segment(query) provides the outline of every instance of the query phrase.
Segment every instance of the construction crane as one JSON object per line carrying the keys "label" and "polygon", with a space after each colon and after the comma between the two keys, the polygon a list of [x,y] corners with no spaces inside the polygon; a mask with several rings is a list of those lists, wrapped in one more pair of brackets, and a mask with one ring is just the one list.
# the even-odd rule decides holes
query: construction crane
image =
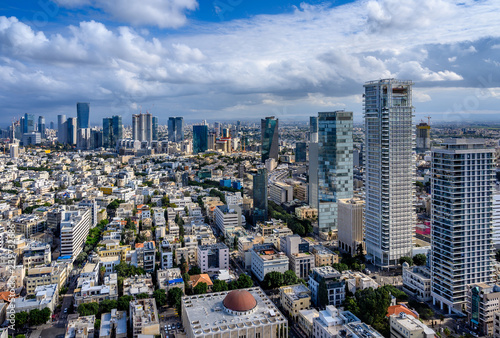
{"label": "construction crane", "polygon": [[430,121],[431,117],[429,116],[423,116],[428,119],[428,124],[430,127]]}

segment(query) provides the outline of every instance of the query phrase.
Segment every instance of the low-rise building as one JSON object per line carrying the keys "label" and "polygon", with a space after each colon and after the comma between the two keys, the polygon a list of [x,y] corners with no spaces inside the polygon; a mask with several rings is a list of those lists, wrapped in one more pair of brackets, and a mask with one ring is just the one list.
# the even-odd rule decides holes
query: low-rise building
{"label": "low-rise building", "polygon": [[[313,337],[324,338],[331,338],[342,337],[341,332],[342,330],[347,331],[347,324],[361,323],[360,319],[350,312],[348,311],[340,311],[335,307],[331,305],[326,306],[325,310],[319,311],[319,316],[314,318],[313,319]],[[374,336],[367,335],[366,337],[371,337],[382,338],[383,336],[374,331]],[[350,336],[346,335],[346,337],[352,337]],[[359,336],[352,336],[357,337]]]}
{"label": "low-rise building", "polygon": [[293,200],[293,186],[287,184],[282,182],[275,182],[269,186],[269,199],[279,205],[283,203],[290,202]]}
{"label": "low-rise building", "polygon": [[99,338],[127,338],[127,311],[119,311],[116,309],[112,309],[110,313],[103,313],[101,316],[101,322],[99,334]]}
{"label": "low-rise building", "polygon": [[222,269],[229,269],[229,249],[226,244],[222,243],[217,243],[215,244],[198,246],[198,255],[197,253],[198,261],[198,266],[202,272],[215,272]]}
{"label": "low-rise building", "polygon": [[30,268],[34,267],[38,265],[45,265],[51,263],[51,249],[50,244],[35,241],[27,244],[23,249],[23,266],[26,268]]}
{"label": "low-rise building", "polygon": [[173,251],[172,247],[169,242],[170,241],[164,240],[163,239],[160,245],[160,265],[161,269],[169,269],[173,267]]}
{"label": "low-rise building", "polygon": [[332,266],[330,265],[339,263],[339,255],[328,249],[322,245],[315,245],[310,247],[310,249],[313,254],[315,258],[315,266],[318,267],[327,265]]}
{"label": "low-rise building", "polygon": [[500,285],[495,284],[475,283],[467,286],[467,295],[466,304],[467,318],[470,326],[480,331],[484,335],[491,335],[494,330],[494,313],[499,312],[500,310]]}
{"label": "low-rise building", "polygon": [[406,292],[412,295],[416,298],[421,302],[429,301],[432,299],[431,294],[431,276],[430,272],[428,268],[423,266],[414,266],[410,267],[406,262],[403,265],[402,269],[403,287]]}
{"label": "low-rise building", "polygon": [[307,206],[303,206],[295,209],[295,214],[297,218],[301,220],[308,219],[317,219],[318,215],[318,210],[315,208]]}
{"label": "low-rise building", "polygon": [[68,315],[68,323],[66,327],[66,330],[64,338],[79,338],[94,337],[94,333],[95,315],[85,316],[80,316],[77,314]]}
{"label": "low-rise building", "polygon": [[289,260],[287,256],[282,252],[278,251],[273,244],[259,244],[261,245],[256,245],[252,248],[251,269],[252,271],[259,281],[263,281],[266,274],[270,272],[275,271],[283,273],[289,269]]}
{"label": "low-rise building", "polygon": [[284,286],[279,288],[280,302],[282,307],[287,314],[295,321],[298,319],[299,311],[309,309],[311,305],[311,291],[307,287],[302,284],[295,284],[297,285]]}
{"label": "low-rise building", "polygon": [[104,300],[118,300],[118,290],[117,275],[118,274],[114,273],[104,278],[104,285],[97,285],[97,281],[93,278],[93,276],[91,280],[86,280],[82,281],[82,285],[78,287],[74,290],[74,299],[76,307],[83,303],[97,302],[98,303]]}
{"label": "low-rise building", "polygon": [[130,302],[129,307],[130,318],[131,326],[130,324],[132,330],[131,334],[133,338],[137,338],[143,335],[160,335],[160,327],[156,303],[154,298],[149,298],[145,299],[137,299]]}
{"label": "low-rise building", "polygon": [[305,333],[307,338],[314,337],[312,336],[313,330],[313,322],[314,318],[319,317],[319,313],[317,309],[312,309],[300,310],[299,313],[297,321],[298,323],[299,328]]}
{"label": "low-rise building", "polygon": [[35,296],[34,298],[19,297],[12,300],[11,305],[14,309],[16,313],[23,312],[29,312],[34,309],[42,310],[47,307],[51,310],[51,313],[53,313],[57,303],[58,291],[57,293],[58,287],[57,283],[48,285],[38,286],[34,292]]}
{"label": "low-rise building", "polygon": [[63,263],[47,267],[41,267],[28,269],[27,274],[25,277],[27,295],[34,295],[36,289],[40,286],[55,284],[57,285],[58,291],[64,286],[66,285],[67,279],[70,273],[72,268],[70,264]]}
{"label": "low-rise building", "polygon": [[399,314],[390,316],[390,327],[391,337],[412,338],[433,338],[437,335],[433,330],[419,320],[402,312]]}
{"label": "low-rise building", "polygon": [[309,276],[310,271],[315,267],[315,256],[307,252],[302,253],[294,253],[289,256],[289,262],[290,262],[289,266],[290,270],[294,271],[297,277],[307,280]]}
{"label": "low-rise building", "polygon": [[215,223],[223,235],[226,236],[227,233],[233,230],[237,227],[241,227],[246,225],[245,217],[242,215],[242,211],[240,206],[236,205],[224,205],[220,206],[217,206],[214,210]]}
{"label": "low-rise building", "polygon": [[121,260],[126,260],[127,252],[129,252],[131,249],[130,245],[120,245],[120,240],[102,240],[99,244],[104,246],[97,247],[96,251],[98,256],[103,257],[115,256],[119,256]]}
{"label": "low-rise building", "polygon": [[312,299],[313,304],[318,307],[329,305],[340,306],[344,301],[346,292],[345,287],[345,280],[342,280],[342,274],[330,266],[325,266],[321,267],[317,267],[312,269],[308,282],[308,286],[311,291]]}
{"label": "low-rise building", "polygon": [[185,293],[185,285],[184,281],[182,277],[181,270],[178,268],[171,268],[169,269],[161,269],[157,271],[157,278],[158,288],[165,289],[167,293],[171,288],[177,287],[181,289]]}
{"label": "low-rise building", "polygon": [[150,274],[145,274],[147,275],[143,275],[137,276],[137,275],[124,279],[123,284],[123,295],[129,295],[135,297],[139,294],[147,294],[152,297],[154,291],[154,287],[152,279]]}

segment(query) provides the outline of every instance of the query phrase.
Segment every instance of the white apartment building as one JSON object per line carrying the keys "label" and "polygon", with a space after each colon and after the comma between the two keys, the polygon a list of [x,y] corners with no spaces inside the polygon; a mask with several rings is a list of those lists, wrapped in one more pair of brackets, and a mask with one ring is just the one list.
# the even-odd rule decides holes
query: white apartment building
{"label": "white apartment building", "polygon": [[289,260],[287,256],[283,253],[276,250],[274,244],[262,244],[258,245],[254,245],[251,251],[252,256],[251,261],[251,270],[258,279],[259,281],[263,281],[266,274],[273,271],[277,271],[282,273],[286,272],[289,268]]}
{"label": "white apartment building", "polygon": [[63,212],[61,220],[61,245],[60,243],[61,251],[61,256],[65,256],[67,255],[72,256],[73,262],[82,250],[90,229],[91,227],[91,208],[81,209]]}
{"label": "white apartment building", "polygon": [[419,320],[411,316],[406,315],[403,311],[399,315],[390,315],[390,327],[391,337],[410,338],[432,338],[436,337],[436,333],[430,328]]}
{"label": "white apartment building", "polygon": [[160,245],[160,254],[161,266],[160,264],[161,269],[169,269],[173,267],[173,250],[170,244],[167,240],[163,240]]}
{"label": "white apartment building", "polygon": [[420,302],[424,302],[432,300],[431,293],[431,274],[430,270],[426,267],[422,266],[415,266],[411,267],[406,263],[404,263],[402,271],[403,283],[403,287],[407,293],[412,295],[417,298]]}
{"label": "white apartment building", "polygon": [[494,198],[493,209],[493,242],[496,248],[500,250],[500,186],[498,185],[497,184],[495,191],[493,198]]}
{"label": "white apartment building", "polygon": [[441,147],[432,149],[431,173],[432,177],[432,220],[431,240],[432,250],[431,261],[432,289],[431,294],[434,304],[449,313],[454,312],[464,313],[467,295],[467,285],[477,283],[491,283],[493,271],[493,229],[492,222],[494,171],[494,149],[485,147],[483,139],[449,139],[444,141]]}
{"label": "white apartment building", "polygon": [[201,269],[202,273],[210,272],[214,272],[218,271],[222,269],[229,269],[229,248],[223,243],[215,243],[217,244],[204,245],[198,246],[197,260],[198,266]]}
{"label": "white apartment building", "polygon": [[223,194],[225,194],[225,198],[227,206],[228,205],[242,205],[243,201],[243,198],[241,192],[227,192],[227,191]]}
{"label": "white apartment building", "polygon": [[283,203],[290,202],[293,200],[293,186],[287,184],[282,182],[275,182],[269,186],[269,199],[279,205],[279,204]]}
{"label": "white apartment building", "polygon": [[377,265],[387,267],[399,265],[399,258],[412,255],[415,220],[414,204],[415,200],[415,163],[413,152],[415,147],[414,134],[412,96],[412,82],[393,79],[385,79],[376,81],[367,82],[364,86],[365,90],[364,100],[365,110],[365,188],[366,194],[365,217],[365,238],[368,257]]}
{"label": "white apartment building", "polygon": [[132,337],[137,338],[143,335],[160,335],[160,327],[158,314],[156,306],[156,302],[154,298],[150,298],[146,299],[139,299],[131,301],[129,305],[130,320],[131,324],[132,332]]}
{"label": "white apartment building", "polygon": [[29,243],[26,247],[23,248],[23,266],[27,268],[33,267],[37,265],[45,265],[51,263],[51,248],[50,244],[34,241]]}
{"label": "white apartment building", "polygon": [[220,230],[223,235],[227,237],[227,233],[233,231],[235,227],[240,227],[245,225],[247,223],[243,220],[245,219],[242,213],[241,207],[237,205],[220,205],[222,206],[217,206],[214,210],[215,223]]}

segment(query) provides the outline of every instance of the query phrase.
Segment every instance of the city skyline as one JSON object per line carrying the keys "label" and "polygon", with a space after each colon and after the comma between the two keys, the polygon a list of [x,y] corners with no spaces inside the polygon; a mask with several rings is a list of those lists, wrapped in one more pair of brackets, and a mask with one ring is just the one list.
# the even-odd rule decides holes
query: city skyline
{"label": "city skyline", "polygon": [[5,123],[26,113],[45,116],[47,121],[55,121],[57,115],[69,114],[76,101],[92,102],[91,126],[97,124],[106,116],[120,115],[124,121],[130,121],[132,114],[148,111],[159,117],[159,124],[165,124],[169,116],[183,116],[185,120],[207,118],[282,116],[304,120],[313,112],[343,109],[354,112],[354,122],[362,120],[362,91],[359,86],[369,79],[388,78],[410,79],[415,82],[414,101],[420,106],[415,119],[431,114],[434,121],[493,120],[498,110],[498,64],[495,60],[500,44],[497,15],[500,4],[494,1],[456,3],[451,1],[410,1],[403,4],[392,1],[365,1],[319,2],[278,1],[272,4],[236,2],[230,8],[189,0],[170,7],[154,2],[145,2],[160,15],[152,15],[140,6],[126,7],[122,1],[111,7],[100,1],[79,1],[70,6],[68,1],[46,1],[19,9],[17,2],[10,0],[5,3],[0,29],[4,101],[1,113],[6,119]]}

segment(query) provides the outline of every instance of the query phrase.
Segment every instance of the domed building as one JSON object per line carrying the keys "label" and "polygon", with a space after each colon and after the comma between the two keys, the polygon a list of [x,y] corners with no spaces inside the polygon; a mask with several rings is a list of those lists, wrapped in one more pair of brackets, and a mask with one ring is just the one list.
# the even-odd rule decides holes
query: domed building
{"label": "domed building", "polygon": [[288,322],[275,305],[265,294],[262,289],[256,287],[244,289],[182,297],[182,319],[188,338],[225,338],[236,337],[284,338],[288,337]]}

